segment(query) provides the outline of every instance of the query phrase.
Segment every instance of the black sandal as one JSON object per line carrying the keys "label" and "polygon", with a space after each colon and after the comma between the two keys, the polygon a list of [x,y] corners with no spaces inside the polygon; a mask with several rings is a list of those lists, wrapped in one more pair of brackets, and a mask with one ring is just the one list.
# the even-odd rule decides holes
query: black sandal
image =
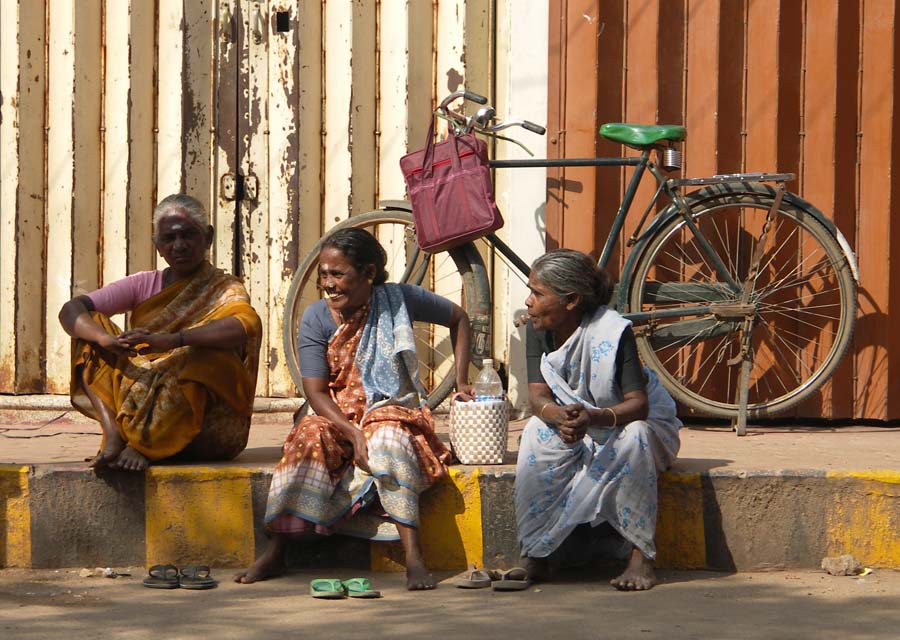
{"label": "black sandal", "polygon": [[143,579],[143,585],[148,588],[169,589],[179,588],[180,584],[178,570],[176,566],[169,564],[160,564],[151,566],[148,572],[148,576]]}
{"label": "black sandal", "polygon": [[213,588],[217,586],[217,582],[211,577],[209,567],[205,565],[191,565],[181,569],[179,581],[181,587],[187,589],[201,590]]}

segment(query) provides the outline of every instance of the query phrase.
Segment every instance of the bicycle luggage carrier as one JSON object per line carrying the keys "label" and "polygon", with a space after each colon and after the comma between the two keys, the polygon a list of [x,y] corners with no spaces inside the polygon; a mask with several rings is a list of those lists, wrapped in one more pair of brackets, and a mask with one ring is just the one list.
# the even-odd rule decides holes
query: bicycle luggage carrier
{"label": "bicycle luggage carrier", "polygon": [[792,173],[736,173],[734,174],[721,174],[707,177],[676,179],[669,179],[669,184],[674,187],[683,186],[697,186],[726,183],[731,182],[775,182],[780,183],[792,181],[797,177]]}

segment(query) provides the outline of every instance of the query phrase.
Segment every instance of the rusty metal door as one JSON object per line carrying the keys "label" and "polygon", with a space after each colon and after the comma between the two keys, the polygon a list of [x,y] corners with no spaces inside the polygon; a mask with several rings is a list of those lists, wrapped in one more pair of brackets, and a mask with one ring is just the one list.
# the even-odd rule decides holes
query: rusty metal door
{"label": "rusty metal door", "polygon": [[[290,201],[296,189],[296,169],[290,142],[297,127],[298,102],[289,87],[297,86],[299,4],[297,0],[270,2],[263,0],[223,0],[217,5],[212,31],[214,59],[212,77],[214,111],[211,206],[216,229],[215,262],[244,280],[254,306],[263,320],[264,331],[258,394],[273,396],[293,395],[293,389],[278,354],[281,341],[280,312],[284,293],[296,261],[297,206]],[[270,136],[272,130],[284,135]]]}

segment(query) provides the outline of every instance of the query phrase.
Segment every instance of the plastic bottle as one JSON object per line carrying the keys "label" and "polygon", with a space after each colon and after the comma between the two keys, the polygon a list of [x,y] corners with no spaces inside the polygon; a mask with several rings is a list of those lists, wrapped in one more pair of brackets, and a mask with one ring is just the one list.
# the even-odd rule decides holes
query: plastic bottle
{"label": "plastic bottle", "polygon": [[503,387],[498,373],[495,371],[492,359],[483,359],[483,367],[475,381],[474,386],[475,401],[488,401],[502,399],[503,395]]}

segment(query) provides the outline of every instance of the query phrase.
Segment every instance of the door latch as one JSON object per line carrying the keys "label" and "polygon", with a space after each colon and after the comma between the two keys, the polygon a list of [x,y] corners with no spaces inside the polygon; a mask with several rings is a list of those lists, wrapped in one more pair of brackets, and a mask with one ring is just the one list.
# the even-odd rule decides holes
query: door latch
{"label": "door latch", "polygon": [[232,172],[227,172],[220,176],[219,192],[221,197],[227,201],[233,201],[248,200],[254,202],[258,200],[259,192],[259,182],[258,177],[251,173],[246,176]]}

